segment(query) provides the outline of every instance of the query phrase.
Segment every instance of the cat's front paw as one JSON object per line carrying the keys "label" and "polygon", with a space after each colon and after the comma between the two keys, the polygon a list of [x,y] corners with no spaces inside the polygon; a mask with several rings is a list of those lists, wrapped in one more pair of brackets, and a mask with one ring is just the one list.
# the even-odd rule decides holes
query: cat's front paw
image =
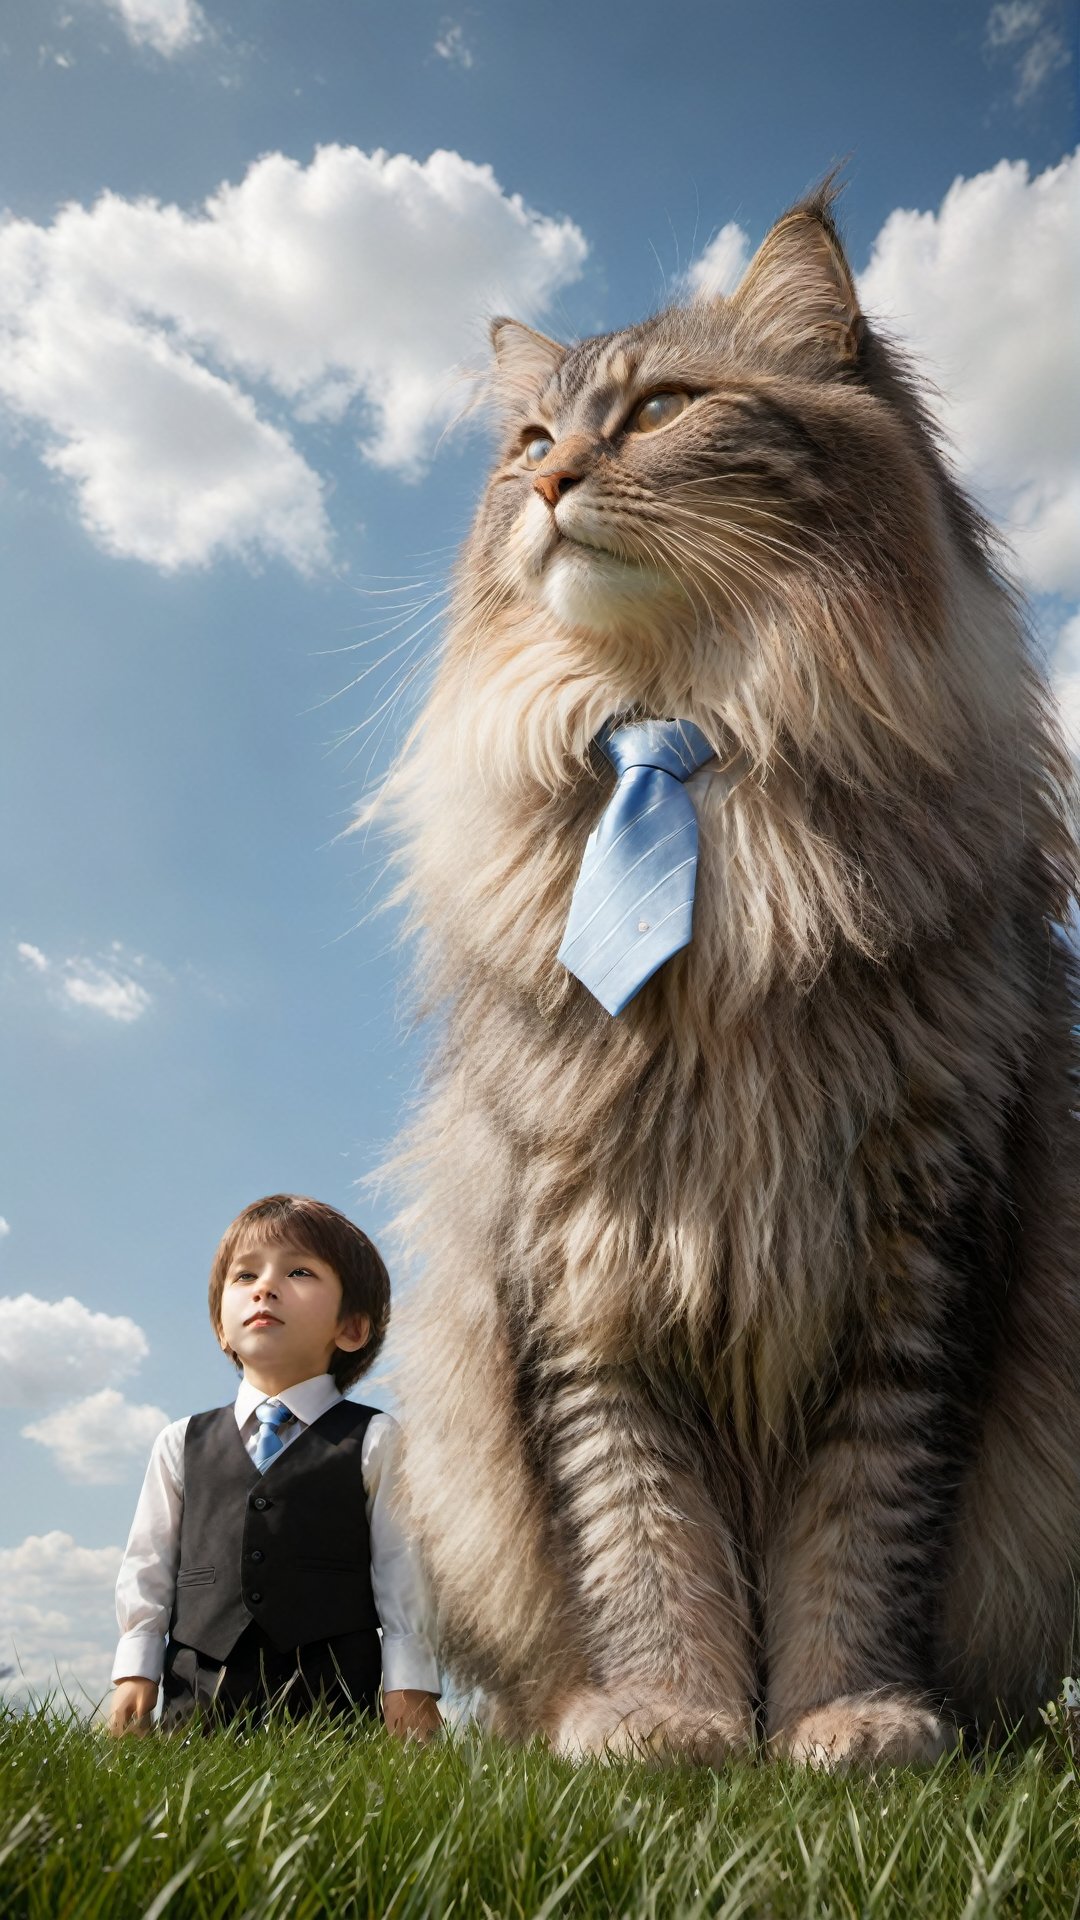
{"label": "cat's front paw", "polygon": [[773,1750],[811,1768],[834,1772],[853,1769],[933,1764],[955,1741],[955,1733],[940,1717],[910,1697],[894,1695],[846,1695],[808,1711],[773,1739]]}
{"label": "cat's front paw", "polygon": [[580,1693],[565,1703],[548,1730],[552,1747],[559,1753],[577,1760],[586,1756],[659,1761],[684,1760],[717,1768],[736,1755],[748,1753],[753,1741],[753,1719],[749,1706],[717,1710],[656,1694],[640,1697],[597,1690]]}

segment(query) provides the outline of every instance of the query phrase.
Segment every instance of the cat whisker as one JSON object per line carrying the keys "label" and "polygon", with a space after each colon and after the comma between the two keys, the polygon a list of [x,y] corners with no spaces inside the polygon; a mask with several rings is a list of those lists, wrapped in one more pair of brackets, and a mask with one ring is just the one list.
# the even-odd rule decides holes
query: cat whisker
{"label": "cat whisker", "polygon": [[699,486],[706,486],[713,491],[718,505],[738,506],[742,510],[753,514],[757,517],[771,520],[794,531],[803,531],[800,522],[789,515],[781,513],[763,504],[758,497],[751,495],[737,495],[721,490],[724,483],[711,475],[708,479],[683,481],[670,488],[657,493],[655,499],[678,502],[680,495]]}
{"label": "cat whisker", "polygon": [[691,526],[693,536],[713,544],[720,537],[725,552],[741,551],[748,563],[768,567],[773,562],[800,568],[806,573],[835,582],[837,578],[850,576],[851,569],[826,555],[816,555],[802,551],[745,527],[728,528],[706,521],[702,523],[682,523],[684,532]]}
{"label": "cat whisker", "polygon": [[[680,574],[676,574],[679,583],[690,596],[695,608],[700,599],[701,612],[698,618],[707,628],[711,622],[713,617],[708,598],[700,584],[691,577],[687,578]],[[658,553],[656,547],[648,541],[658,575],[671,575],[673,571],[669,557],[666,562],[662,556],[662,546]],[[646,542],[648,537],[639,528],[639,537]]]}
{"label": "cat whisker", "polygon": [[[731,578],[723,579],[702,557],[697,551],[688,544],[680,541],[669,530],[668,543],[675,546],[679,556],[692,573],[694,567],[698,567],[725,595],[736,602],[745,617],[748,627],[753,628],[753,617],[749,605]],[[702,597],[711,620],[715,621],[715,615],[706,596]]]}
{"label": "cat whisker", "polygon": [[[340,648],[319,650],[314,657],[336,657],[344,653],[361,650],[375,645],[399,631],[445,597],[440,594],[410,610],[402,618],[362,641]],[[341,693],[348,691],[386,659],[390,658],[400,648],[396,647],[388,650],[381,658],[374,661],[354,680],[316,704],[312,711],[339,697]],[[441,616],[437,613],[424,626],[430,625]],[[399,646],[407,643],[402,641]]]}
{"label": "cat whisker", "polygon": [[[333,743],[331,750],[336,751],[351,740],[369,731],[387,709],[394,704],[412,674],[423,665],[423,660],[414,661],[417,650],[421,648],[424,636],[437,622],[441,615],[434,614],[395,648],[391,650],[392,654],[399,653],[403,647],[407,649],[404,658],[397,663],[391,677],[392,683],[377,707],[353,726],[341,733]],[[423,650],[423,659],[428,658],[428,648]]]}
{"label": "cat whisker", "polygon": [[[769,574],[741,555],[737,556],[717,542],[699,544],[672,528],[667,528],[666,536],[690,563],[700,568],[722,592],[731,592],[738,600],[752,625],[750,609],[737,593],[728,577],[729,573],[736,574],[751,587],[772,586]],[[719,573],[706,554],[724,565],[725,573]]]}
{"label": "cat whisker", "polygon": [[[752,520],[765,520],[791,531],[805,536],[806,530],[797,521],[761,508],[752,499],[722,494],[715,501],[716,514],[703,514],[704,520],[712,522],[728,507],[739,509],[741,529],[744,514]],[[826,559],[843,558],[843,548],[839,542],[815,535],[816,543]],[[683,513],[700,512],[700,507],[690,506],[676,498],[664,496],[664,510]],[[809,555],[812,550],[802,544],[797,550],[802,554]],[[759,537],[779,539],[777,534],[767,535],[763,533]]]}
{"label": "cat whisker", "polygon": [[746,577],[755,579],[759,583],[770,587],[773,583],[773,576],[761,563],[725,541],[721,529],[711,529],[708,537],[689,534],[684,530],[679,534],[687,551],[702,558],[707,554],[726,565],[737,565],[743,569]]}
{"label": "cat whisker", "polygon": [[408,581],[403,576],[370,574],[365,578],[389,580],[395,582],[392,586],[377,588],[347,582],[347,589],[355,595],[372,598],[377,597],[387,597],[396,593],[420,591],[432,585],[431,579],[423,578]]}
{"label": "cat whisker", "polygon": [[367,666],[348,683],[305,711],[315,712],[335,701],[358,686],[371,674],[406,648],[414,650],[415,645],[430,628],[437,624],[442,615],[437,611],[413,631],[406,634],[404,638]]}
{"label": "cat whisker", "polygon": [[[393,716],[394,710],[407,689],[416,679],[428,663],[426,654],[422,659],[413,662],[403,674],[385,700],[362,722],[342,735],[334,744],[334,750],[338,750],[354,739],[362,739],[385,713],[387,718],[382,731],[374,745],[368,762],[369,770]],[[346,768],[350,768],[356,763],[361,747],[346,760]]]}
{"label": "cat whisker", "polygon": [[737,524],[727,527],[721,517],[698,512],[676,504],[670,504],[664,510],[684,522],[723,532],[728,531],[754,544],[782,553],[790,554],[804,563],[812,563],[815,557],[808,549],[783,540],[777,536]]}

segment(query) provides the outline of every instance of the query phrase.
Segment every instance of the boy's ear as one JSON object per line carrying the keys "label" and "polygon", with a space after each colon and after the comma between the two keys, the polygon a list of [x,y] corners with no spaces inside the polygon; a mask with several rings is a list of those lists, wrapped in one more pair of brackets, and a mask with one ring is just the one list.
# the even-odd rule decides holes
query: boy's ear
{"label": "boy's ear", "polygon": [[355,1314],[347,1317],[340,1323],[335,1336],[336,1347],[345,1352],[358,1352],[367,1345],[370,1337],[371,1325],[369,1317],[363,1314]]}

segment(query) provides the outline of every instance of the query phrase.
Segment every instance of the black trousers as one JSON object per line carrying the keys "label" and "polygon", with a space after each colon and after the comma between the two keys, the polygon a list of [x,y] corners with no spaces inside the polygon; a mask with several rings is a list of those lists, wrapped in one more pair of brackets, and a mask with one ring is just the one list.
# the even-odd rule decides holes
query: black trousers
{"label": "black trousers", "polygon": [[196,1709],[219,1724],[249,1714],[261,1722],[272,1712],[294,1717],[308,1714],[318,1701],[335,1714],[376,1713],[381,1682],[381,1643],[374,1629],[316,1641],[282,1652],[253,1621],[245,1630],[223,1664],[179,1642],[169,1642],[163,1679],[162,1725],[166,1728],[180,1724]]}

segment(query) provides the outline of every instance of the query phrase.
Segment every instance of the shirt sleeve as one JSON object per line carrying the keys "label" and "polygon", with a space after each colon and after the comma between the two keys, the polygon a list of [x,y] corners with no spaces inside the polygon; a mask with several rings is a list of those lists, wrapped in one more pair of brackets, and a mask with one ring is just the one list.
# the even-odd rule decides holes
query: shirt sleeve
{"label": "shirt sleeve", "polygon": [[373,1594],[382,1626],[383,1683],[386,1691],[408,1689],[440,1694],[440,1678],[434,1647],[433,1610],[418,1553],[407,1533],[403,1522],[400,1470],[401,1428],[391,1416],[379,1413],[371,1419],[363,1440],[362,1465],[370,1540]]}
{"label": "shirt sleeve", "polygon": [[116,1610],[120,1636],[112,1671],[113,1682],[133,1676],[159,1682],[163,1671],[166,1639],[172,1614],[180,1546],[180,1526],[183,1507],[182,1466],[186,1419],[168,1425],[154,1443],[117,1581]]}

